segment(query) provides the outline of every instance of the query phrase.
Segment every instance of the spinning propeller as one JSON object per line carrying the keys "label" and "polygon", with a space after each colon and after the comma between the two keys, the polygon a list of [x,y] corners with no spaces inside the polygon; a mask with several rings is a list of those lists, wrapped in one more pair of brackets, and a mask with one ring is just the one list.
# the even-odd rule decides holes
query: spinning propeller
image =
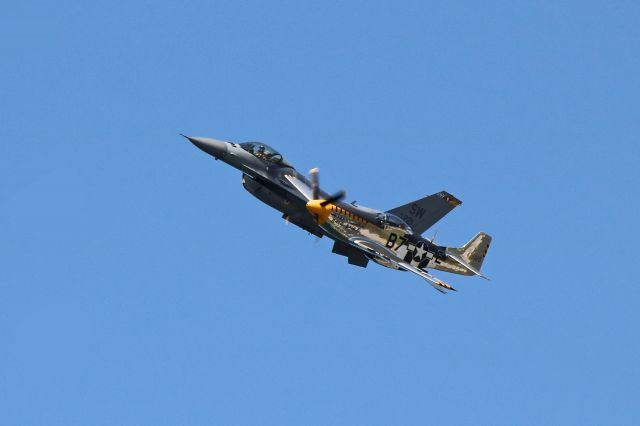
{"label": "spinning propeller", "polygon": [[347,194],[343,191],[339,191],[325,199],[320,199],[319,172],[318,168],[310,169],[310,177],[312,193],[312,199],[307,202],[306,206],[307,208],[315,218],[317,223],[321,225],[325,223],[332,210],[328,206],[343,199]]}

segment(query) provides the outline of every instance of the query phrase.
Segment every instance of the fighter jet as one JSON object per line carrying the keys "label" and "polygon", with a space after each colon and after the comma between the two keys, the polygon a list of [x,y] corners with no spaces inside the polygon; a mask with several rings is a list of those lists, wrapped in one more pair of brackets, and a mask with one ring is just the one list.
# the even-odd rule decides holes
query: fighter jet
{"label": "fighter jet", "polygon": [[311,169],[309,179],[300,173],[277,151],[268,145],[258,142],[236,143],[201,137],[194,137],[182,135],[203,151],[241,171],[243,187],[262,202],[283,213],[282,218],[319,237],[326,236],[334,240],[333,253],[346,257],[349,264],[365,268],[370,260],[383,266],[402,271],[409,271],[421,277],[443,294],[455,288],[429,273],[429,268],[461,275],[475,275],[486,278],[480,271],[491,242],[491,236],[481,231],[462,247],[447,247],[436,244],[434,240],[421,237],[423,233],[462,202],[450,193],[442,191],[386,211],[377,210],[354,203],[344,203],[345,194],[343,190],[331,195],[320,188],[318,169]]}

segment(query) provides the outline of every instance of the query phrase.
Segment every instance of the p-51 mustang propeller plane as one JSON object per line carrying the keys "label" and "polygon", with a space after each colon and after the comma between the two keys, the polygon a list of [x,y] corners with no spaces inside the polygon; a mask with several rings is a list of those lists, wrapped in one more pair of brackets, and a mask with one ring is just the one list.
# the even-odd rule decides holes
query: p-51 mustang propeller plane
{"label": "p-51 mustang propeller plane", "polygon": [[370,260],[389,268],[411,272],[423,278],[439,291],[455,290],[452,286],[430,274],[428,268],[463,275],[476,275],[487,278],[479,272],[492,238],[482,231],[461,248],[455,248],[440,246],[420,235],[462,202],[445,190],[387,211],[381,211],[342,201],[345,196],[343,190],[331,195],[320,189],[317,169],[310,170],[310,180],[302,175],[279,153],[268,145],[258,142],[234,143],[200,137],[184,136],[196,146],[216,158],[242,171],[242,182],[245,189],[261,201],[283,213],[284,219],[319,237],[326,236],[334,240],[333,253],[347,257],[349,264],[366,267]]}

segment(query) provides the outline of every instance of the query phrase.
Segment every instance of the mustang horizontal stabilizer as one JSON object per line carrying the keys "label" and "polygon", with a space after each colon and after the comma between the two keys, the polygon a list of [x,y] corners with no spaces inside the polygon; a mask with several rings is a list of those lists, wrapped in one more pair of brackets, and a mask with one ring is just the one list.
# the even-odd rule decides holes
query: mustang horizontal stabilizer
{"label": "mustang horizontal stabilizer", "polygon": [[412,202],[390,210],[388,212],[400,217],[411,227],[415,234],[421,234],[442,218],[462,202],[451,194],[445,191],[440,192]]}
{"label": "mustang horizontal stabilizer", "polygon": [[471,273],[486,279],[490,279],[484,275],[478,270],[465,261],[462,257],[454,253],[447,251],[447,256],[451,258],[461,265]]}

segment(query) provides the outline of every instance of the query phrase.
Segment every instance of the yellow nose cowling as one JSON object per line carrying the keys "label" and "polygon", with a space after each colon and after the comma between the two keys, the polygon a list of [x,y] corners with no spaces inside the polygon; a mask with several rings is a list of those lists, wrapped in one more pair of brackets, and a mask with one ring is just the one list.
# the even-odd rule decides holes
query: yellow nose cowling
{"label": "yellow nose cowling", "polygon": [[311,200],[307,202],[306,207],[311,214],[316,218],[317,223],[321,225],[325,223],[331,213],[332,209],[332,204],[322,205],[320,204],[325,200]]}

